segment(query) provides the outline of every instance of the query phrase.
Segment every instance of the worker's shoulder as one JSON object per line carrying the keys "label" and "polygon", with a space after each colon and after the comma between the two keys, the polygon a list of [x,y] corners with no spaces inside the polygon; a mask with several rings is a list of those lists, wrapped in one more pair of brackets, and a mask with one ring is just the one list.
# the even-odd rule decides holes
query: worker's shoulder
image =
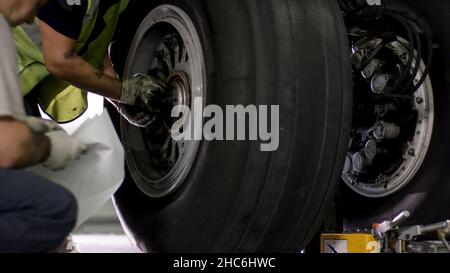
{"label": "worker's shoulder", "polygon": [[69,11],[73,11],[83,9],[88,5],[87,0],[57,0],[51,3],[56,4]]}
{"label": "worker's shoulder", "polygon": [[[6,61],[2,58],[6,57],[3,55],[14,54],[15,50],[13,39],[11,32],[11,28],[9,24],[1,13],[0,14],[0,39],[1,43],[0,50],[0,59],[2,62]],[[1,63],[0,66],[1,68]]]}
{"label": "worker's shoulder", "polygon": [[0,12],[0,28],[1,30],[6,29],[4,30],[9,30],[10,26],[9,28],[9,25],[3,15]]}

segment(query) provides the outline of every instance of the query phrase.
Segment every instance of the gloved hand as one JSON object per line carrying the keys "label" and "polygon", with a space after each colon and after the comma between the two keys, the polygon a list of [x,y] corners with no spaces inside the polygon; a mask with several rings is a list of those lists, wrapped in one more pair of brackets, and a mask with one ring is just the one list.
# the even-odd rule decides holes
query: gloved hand
{"label": "gloved hand", "polygon": [[142,108],[137,105],[129,105],[122,103],[118,102],[120,103],[113,103],[117,109],[120,114],[131,124],[138,127],[144,127],[142,128],[148,127],[154,123],[156,119],[156,116],[145,112]]}
{"label": "gloved hand", "polygon": [[155,114],[159,114],[163,108],[171,105],[172,99],[172,93],[167,85],[161,81],[150,76],[142,74],[138,74],[123,82],[122,92],[120,100],[122,103],[134,106],[135,105],[143,108],[147,112],[152,115]]}
{"label": "gloved hand", "polygon": [[51,120],[46,120],[39,118],[31,116],[26,116],[18,119],[18,120],[23,122],[27,124],[34,132],[40,134],[44,134],[53,131],[63,130],[59,125],[59,124]]}
{"label": "gloved hand", "polygon": [[50,154],[49,158],[43,163],[43,166],[49,169],[56,171],[64,169],[68,166],[71,161],[79,159],[82,155],[87,153],[88,147],[84,144],[71,137],[63,130],[57,130],[55,131],[51,131],[45,134],[50,140],[51,145]]}

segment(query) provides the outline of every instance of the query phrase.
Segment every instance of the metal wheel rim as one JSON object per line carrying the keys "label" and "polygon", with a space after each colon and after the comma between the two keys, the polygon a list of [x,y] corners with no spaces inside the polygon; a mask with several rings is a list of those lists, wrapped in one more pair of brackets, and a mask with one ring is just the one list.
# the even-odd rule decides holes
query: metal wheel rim
{"label": "metal wheel rim", "polygon": [[[137,73],[141,73],[148,69],[151,62],[145,63],[149,55],[153,55],[156,45],[153,35],[153,29],[163,25],[169,26],[175,29],[178,34],[182,39],[188,59],[185,63],[180,62],[176,64],[176,69],[185,72],[189,76],[191,85],[190,90],[189,99],[184,98],[180,98],[179,93],[174,95],[182,105],[194,105],[194,100],[200,98],[205,102],[206,88],[206,71],[202,45],[200,38],[195,25],[189,15],[180,8],[172,5],[161,5],[152,10],[144,20],[139,29],[131,46],[124,74],[129,77]],[[121,124],[123,141],[127,155],[127,163],[132,166],[138,173],[139,178],[135,180],[139,188],[147,195],[154,198],[160,198],[171,194],[179,189],[188,176],[194,164],[200,145],[200,141],[185,141],[177,143],[179,150],[179,158],[167,175],[159,179],[149,178],[144,174],[146,166],[140,166],[139,157],[132,148],[133,144],[143,140],[138,137],[143,134],[139,128],[129,126],[126,121],[122,120]],[[197,136],[202,133],[202,124],[195,124],[193,130]],[[194,108],[190,110],[194,117],[201,116],[202,109]]]}

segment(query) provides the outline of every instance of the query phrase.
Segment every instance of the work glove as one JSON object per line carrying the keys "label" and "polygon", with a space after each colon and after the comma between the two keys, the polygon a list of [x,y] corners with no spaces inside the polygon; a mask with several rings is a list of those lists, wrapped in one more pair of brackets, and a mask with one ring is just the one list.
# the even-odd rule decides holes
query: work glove
{"label": "work glove", "polygon": [[151,126],[156,120],[156,115],[150,114],[145,111],[140,106],[136,105],[129,105],[119,102],[112,102],[113,104],[121,115],[131,124],[138,127],[142,127],[145,128]]}
{"label": "work glove", "polygon": [[120,100],[122,103],[133,106],[139,106],[149,115],[159,115],[161,112],[172,104],[172,93],[167,85],[161,81],[150,76],[142,74],[136,74],[136,75],[127,80],[124,81],[122,87],[122,92]]}
{"label": "work glove", "polygon": [[57,171],[64,169],[68,166],[70,162],[74,160],[78,160],[82,155],[87,153],[88,149],[87,145],[84,144],[71,137],[63,130],[57,130],[55,131],[50,131],[45,134],[50,140],[51,145],[50,154],[48,158],[43,164],[43,166],[51,170]]}
{"label": "work glove", "polygon": [[25,116],[17,119],[27,124],[34,132],[40,134],[44,134],[53,131],[63,130],[59,125],[59,124],[54,121],[50,120],[46,120],[39,118],[31,116]]}

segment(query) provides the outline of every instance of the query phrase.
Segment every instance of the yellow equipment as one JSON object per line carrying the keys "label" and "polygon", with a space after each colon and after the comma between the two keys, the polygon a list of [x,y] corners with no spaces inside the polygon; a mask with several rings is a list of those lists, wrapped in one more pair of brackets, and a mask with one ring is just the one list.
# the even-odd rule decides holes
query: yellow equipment
{"label": "yellow equipment", "polygon": [[381,246],[380,243],[374,235],[369,233],[356,233],[350,234],[321,234],[321,253],[380,253]]}
{"label": "yellow equipment", "polygon": [[[374,224],[372,231],[363,233],[321,234],[321,253],[415,253],[450,253],[450,245],[445,238],[450,234],[450,220],[429,225],[420,225],[405,227],[400,227],[410,216],[409,211],[403,211],[391,221],[385,221],[381,223]],[[428,234],[436,232],[440,241],[416,241],[415,239],[425,234]]]}

